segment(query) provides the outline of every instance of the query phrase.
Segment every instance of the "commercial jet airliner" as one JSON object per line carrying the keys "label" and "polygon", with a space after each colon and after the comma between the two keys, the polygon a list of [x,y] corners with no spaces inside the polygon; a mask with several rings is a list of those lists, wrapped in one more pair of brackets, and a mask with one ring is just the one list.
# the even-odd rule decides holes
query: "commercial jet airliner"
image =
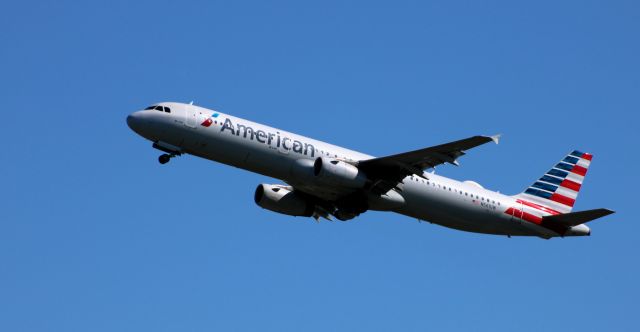
{"label": "commercial jet airliner", "polygon": [[498,143],[499,136],[476,136],[418,150],[382,157],[375,157],[201,107],[190,104],[165,102],[152,105],[127,117],[127,124],[135,132],[153,143],[153,147],[164,152],[159,158],[160,164],[165,164],[178,155],[189,154],[237,167],[281,180],[285,184],[258,184],[253,198],[259,207],[287,215],[328,219],[349,220],[369,210],[394,212],[447,227],[472,232],[510,236],[535,236],[543,238],[590,235],[590,229],[585,223],[615,212],[604,208],[575,212],[571,212],[592,158],[591,154],[573,150],[523,192],[512,196],[487,190],[474,181],[461,182],[425,171],[445,163],[458,165],[458,158],[474,147],[490,142]]}

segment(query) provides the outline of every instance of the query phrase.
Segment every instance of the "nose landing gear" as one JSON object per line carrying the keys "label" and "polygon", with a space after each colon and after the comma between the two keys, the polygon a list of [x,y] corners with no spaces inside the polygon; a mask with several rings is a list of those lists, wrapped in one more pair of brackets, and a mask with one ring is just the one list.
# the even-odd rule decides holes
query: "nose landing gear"
{"label": "nose landing gear", "polygon": [[154,142],[152,146],[157,149],[162,151],[166,153],[159,155],[158,160],[160,164],[165,164],[169,162],[172,157],[178,156],[182,154],[181,148],[159,141],[155,142]]}
{"label": "nose landing gear", "polygon": [[158,160],[160,164],[164,164],[168,163],[173,156],[168,154],[163,154],[158,157]]}

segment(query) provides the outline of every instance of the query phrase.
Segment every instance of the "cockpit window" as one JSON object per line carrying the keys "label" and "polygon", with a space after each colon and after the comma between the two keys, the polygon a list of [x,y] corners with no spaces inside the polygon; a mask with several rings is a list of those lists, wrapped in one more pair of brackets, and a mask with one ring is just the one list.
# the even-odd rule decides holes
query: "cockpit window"
{"label": "cockpit window", "polygon": [[171,111],[172,110],[168,107],[164,106],[153,105],[146,108],[144,109],[147,110],[157,110],[163,112],[170,113]]}

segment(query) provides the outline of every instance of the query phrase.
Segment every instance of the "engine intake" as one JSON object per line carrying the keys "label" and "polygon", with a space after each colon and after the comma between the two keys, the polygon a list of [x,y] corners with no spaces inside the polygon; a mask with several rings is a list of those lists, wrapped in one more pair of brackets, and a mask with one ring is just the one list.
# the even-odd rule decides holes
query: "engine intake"
{"label": "engine intake", "polygon": [[356,167],[350,164],[340,160],[318,157],[315,161],[313,167],[313,173],[316,178],[323,182],[333,185],[342,186],[352,188],[362,188],[365,186],[367,179],[365,175]]}
{"label": "engine intake", "polygon": [[310,202],[303,196],[283,186],[264,184],[260,184],[256,189],[254,196],[254,200],[258,206],[274,212],[292,216],[303,216],[308,217],[312,216],[316,206]]}

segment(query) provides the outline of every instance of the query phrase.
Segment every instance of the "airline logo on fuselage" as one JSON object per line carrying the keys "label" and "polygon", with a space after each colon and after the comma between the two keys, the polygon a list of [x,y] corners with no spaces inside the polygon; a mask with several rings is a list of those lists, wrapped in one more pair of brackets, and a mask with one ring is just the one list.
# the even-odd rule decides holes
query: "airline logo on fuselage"
{"label": "airline logo on fuselage", "polygon": [[217,118],[219,115],[219,113],[215,113],[210,117],[208,118],[200,124],[205,127],[210,127],[213,122],[213,118]]}
{"label": "airline logo on fuselage", "polygon": [[[230,134],[264,144],[276,149],[281,149],[292,152],[311,157],[315,157],[315,148],[312,144],[306,143],[283,136],[281,136],[279,132],[274,133],[262,130],[256,130],[249,126],[241,124],[235,124],[228,118],[226,118],[220,130],[221,134],[228,130]],[[211,117],[201,124],[204,126],[209,127],[213,121],[212,121]],[[214,114],[215,118],[218,114]]]}

